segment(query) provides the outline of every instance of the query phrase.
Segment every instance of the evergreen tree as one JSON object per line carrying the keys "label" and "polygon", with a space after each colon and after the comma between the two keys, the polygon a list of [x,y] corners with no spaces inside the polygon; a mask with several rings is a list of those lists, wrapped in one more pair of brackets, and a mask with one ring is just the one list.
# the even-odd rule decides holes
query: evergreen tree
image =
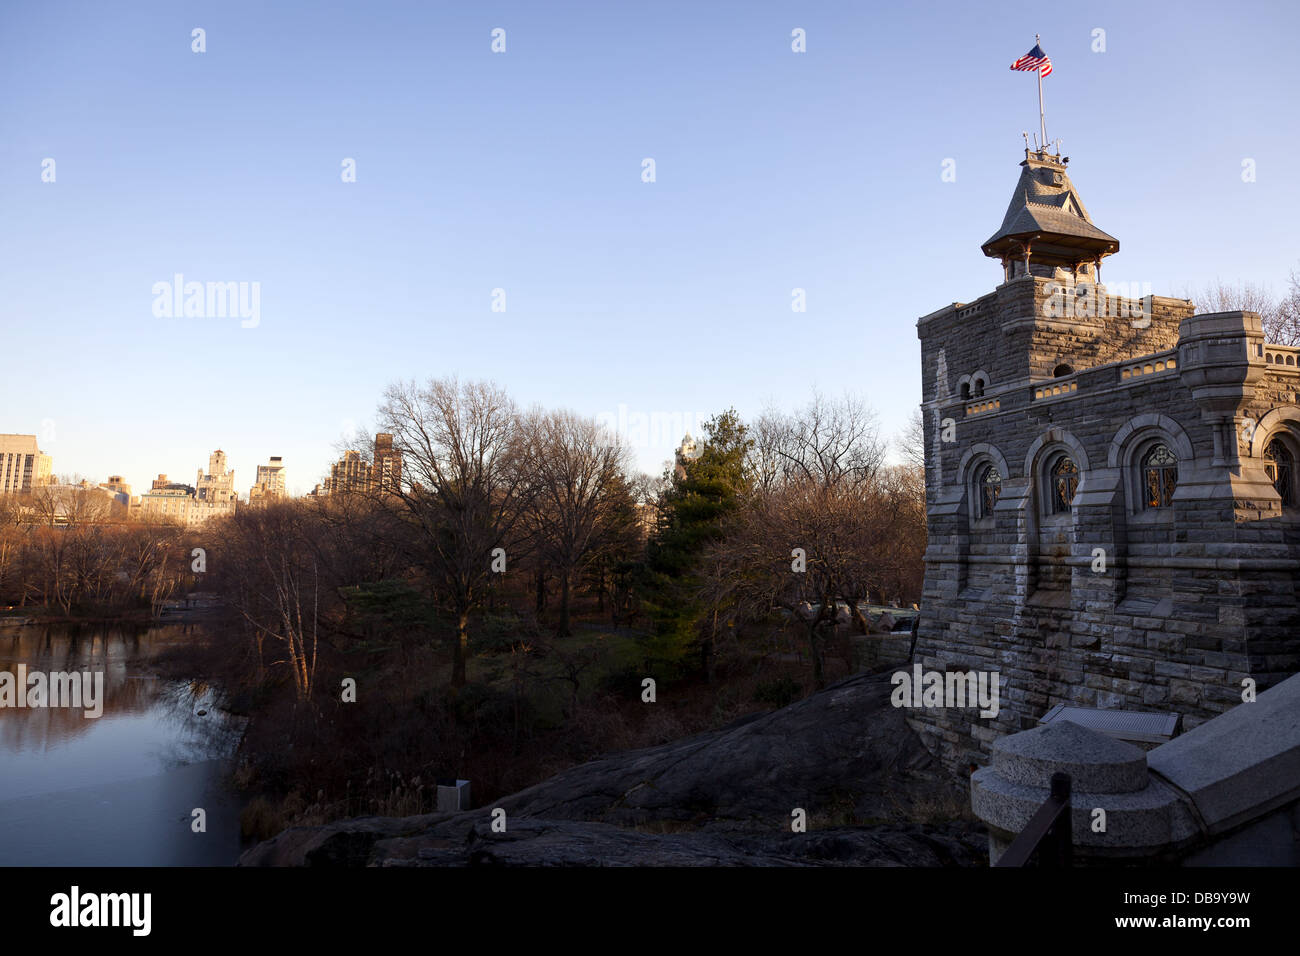
{"label": "evergreen tree", "polygon": [[669,483],[660,496],[656,529],[648,544],[645,604],[655,627],[647,648],[653,660],[676,665],[682,665],[692,652],[699,651],[705,674],[710,674],[715,621],[701,597],[700,561],[707,544],[721,537],[726,519],[736,509],[746,486],[745,460],[753,442],[735,410],[730,408],[705,424],[706,438],[698,457],[681,461],[681,467],[665,477]]}

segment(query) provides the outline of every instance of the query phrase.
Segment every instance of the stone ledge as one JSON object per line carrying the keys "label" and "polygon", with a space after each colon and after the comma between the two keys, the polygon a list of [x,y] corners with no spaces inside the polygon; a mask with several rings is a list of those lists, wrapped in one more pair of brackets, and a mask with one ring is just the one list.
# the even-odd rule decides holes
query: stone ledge
{"label": "stone ledge", "polygon": [[1148,753],[1150,768],[1189,795],[1212,833],[1222,832],[1300,796],[1300,675],[1296,675],[1259,694],[1254,703],[1243,703]]}

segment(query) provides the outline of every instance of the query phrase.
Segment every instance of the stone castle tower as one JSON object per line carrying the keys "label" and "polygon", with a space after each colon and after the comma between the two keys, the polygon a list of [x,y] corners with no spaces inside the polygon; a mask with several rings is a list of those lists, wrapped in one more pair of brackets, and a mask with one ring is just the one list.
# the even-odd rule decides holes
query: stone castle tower
{"label": "stone castle tower", "polygon": [[1002,264],[1002,284],[971,303],[954,303],[921,318],[928,527],[924,597],[915,658],[926,670],[998,671],[1002,706],[996,718],[980,718],[977,709],[937,708],[912,711],[912,722],[951,768],[983,763],[991,740],[1030,727],[1055,704],[1181,713],[1187,729],[1241,702],[1246,677],[1263,690],[1300,668],[1296,577],[1300,528],[1296,467],[1300,452],[1300,349],[1266,344],[1259,315],[1248,312],[1198,314],[1187,299],[1112,296],[1100,282],[1101,259],[1118,252],[1119,242],[1092,224],[1060,156],[1028,150],[1004,223],[981,248]]}

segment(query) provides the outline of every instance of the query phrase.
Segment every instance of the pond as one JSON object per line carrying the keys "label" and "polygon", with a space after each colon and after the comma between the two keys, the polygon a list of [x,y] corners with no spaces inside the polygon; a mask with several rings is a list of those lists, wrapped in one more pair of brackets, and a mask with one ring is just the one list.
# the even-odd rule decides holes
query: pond
{"label": "pond", "polygon": [[[227,785],[232,757],[244,723],[221,712],[216,690],[203,684],[160,679],[149,666],[161,651],[198,636],[197,624],[175,624],[141,629],[52,625],[0,627],[0,866],[233,866],[241,850],[238,798]],[[30,689],[35,675],[84,675],[81,706],[54,706],[51,692],[41,706],[18,706],[13,692],[22,677]],[[197,833],[195,809],[204,810],[205,830]],[[102,679],[102,691],[92,702],[93,688]]]}

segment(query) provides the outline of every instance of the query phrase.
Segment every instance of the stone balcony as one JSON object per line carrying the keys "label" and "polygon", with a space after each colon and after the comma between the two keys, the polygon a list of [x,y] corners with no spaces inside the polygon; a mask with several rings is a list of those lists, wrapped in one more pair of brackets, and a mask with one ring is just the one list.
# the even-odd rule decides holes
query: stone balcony
{"label": "stone balcony", "polygon": [[1300,375],[1300,347],[1285,346],[1265,344],[1265,358],[1266,364],[1270,365],[1273,371],[1293,371]]}

